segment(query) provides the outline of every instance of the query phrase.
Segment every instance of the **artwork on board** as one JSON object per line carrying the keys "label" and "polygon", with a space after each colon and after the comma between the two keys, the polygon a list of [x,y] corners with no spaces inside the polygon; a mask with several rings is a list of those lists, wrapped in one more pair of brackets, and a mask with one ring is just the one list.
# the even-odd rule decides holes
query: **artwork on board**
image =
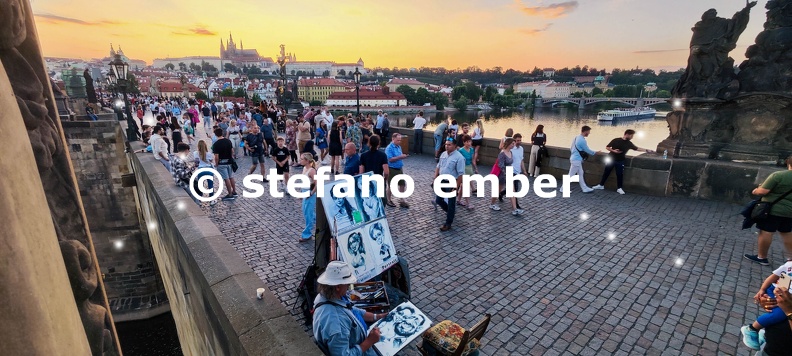
{"label": "artwork on board", "polygon": [[375,327],[379,328],[381,334],[380,341],[375,343],[374,347],[379,355],[386,356],[393,356],[404,347],[414,340],[431,326],[431,320],[414,305],[410,302],[405,302],[394,309],[384,318],[372,325],[369,331]]}

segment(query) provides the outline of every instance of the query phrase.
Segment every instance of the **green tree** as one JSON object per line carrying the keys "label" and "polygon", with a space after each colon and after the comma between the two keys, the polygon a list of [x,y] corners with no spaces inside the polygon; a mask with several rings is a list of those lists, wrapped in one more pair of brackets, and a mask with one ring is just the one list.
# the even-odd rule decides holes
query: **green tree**
{"label": "green tree", "polygon": [[338,75],[341,76],[346,76],[346,71],[343,69],[342,69],[338,71]]}
{"label": "green tree", "polygon": [[205,61],[202,61],[201,66],[201,70],[205,72],[213,72],[213,73],[218,71],[216,67],[212,65]]}
{"label": "green tree", "polygon": [[190,63],[189,68],[191,72],[197,72],[201,71],[201,66],[194,63]]}
{"label": "green tree", "polygon": [[231,63],[225,63],[224,66],[224,70],[227,72],[236,72],[237,68],[236,66],[235,66]]}
{"label": "green tree", "polygon": [[458,85],[453,88],[452,95],[452,100],[457,101],[461,97],[465,96],[466,94],[466,87],[463,85]]}
{"label": "green tree", "polygon": [[409,105],[410,104],[416,104],[416,90],[407,85],[402,85],[398,87],[397,87],[396,91],[404,95]]}
{"label": "green tree", "polygon": [[245,92],[244,88],[240,87],[239,87],[233,92],[233,96],[238,98],[245,97]]}
{"label": "green tree", "polygon": [[460,111],[466,111],[468,103],[468,99],[463,95],[453,102],[453,107]]}
{"label": "green tree", "polygon": [[175,66],[171,63],[167,63],[164,67],[166,70],[171,71],[175,69]]}
{"label": "green tree", "polygon": [[606,96],[604,94],[601,93],[593,95],[594,98],[605,98]]}
{"label": "green tree", "polygon": [[497,93],[497,89],[492,86],[487,86],[484,91],[484,100],[487,101],[491,102],[493,99],[494,95],[498,94]]}
{"label": "green tree", "polygon": [[414,103],[417,105],[423,105],[427,103],[431,103],[433,98],[431,94],[432,93],[429,93],[427,89],[423,88],[420,88],[416,90],[414,98]]}
{"label": "green tree", "polygon": [[608,89],[603,93],[605,97],[615,97],[614,91],[612,89]]}
{"label": "green tree", "polygon": [[254,104],[258,105],[262,100],[258,93],[254,93],[251,99],[252,100]]}
{"label": "green tree", "polygon": [[323,77],[328,77],[330,76],[330,72],[329,70],[325,70],[322,74]]}
{"label": "green tree", "polygon": [[314,101],[310,101],[309,105],[312,106],[322,106],[324,103],[322,101],[318,100],[312,100]]}
{"label": "green tree", "polygon": [[202,91],[198,91],[195,95],[195,99],[200,100],[208,100],[208,96]]}
{"label": "green tree", "polygon": [[515,93],[513,86],[509,86],[511,87],[505,89],[504,94],[505,95],[514,95]]}
{"label": "green tree", "polygon": [[449,103],[448,97],[444,94],[439,92],[432,94],[432,99],[431,103],[435,105],[437,110],[444,110],[445,108]]}
{"label": "green tree", "polygon": [[468,99],[473,101],[474,102],[478,102],[481,97],[484,93],[484,92],[480,87],[480,86],[473,82],[467,82],[465,85],[465,95]]}
{"label": "green tree", "polygon": [[600,94],[604,94],[603,90],[597,87],[594,87],[591,92],[592,96],[598,95]]}
{"label": "green tree", "polygon": [[234,90],[231,88],[225,88],[227,89],[223,89],[220,94],[223,97],[230,97],[234,96]]}
{"label": "green tree", "polygon": [[656,90],[655,96],[658,98],[670,98],[671,96],[671,92],[667,90],[658,90],[657,92]]}
{"label": "green tree", "polygon": [[253,75],[257,75],[262,74],[262,73],[261,69],[257,66],[253,66],[248,69],[248,74]]}
{"label": "green tree", "polygon": [[178,64],[179,70],[183,72],[187,71],[187,67],[185,63],[181,62],[179,63]]}

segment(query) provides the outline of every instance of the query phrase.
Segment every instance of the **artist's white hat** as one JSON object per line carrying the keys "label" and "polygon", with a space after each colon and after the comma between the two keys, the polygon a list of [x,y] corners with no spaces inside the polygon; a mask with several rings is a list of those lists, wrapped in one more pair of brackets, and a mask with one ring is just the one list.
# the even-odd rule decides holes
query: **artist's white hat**
{"label": "artist's white hat", "polygon": [[353,274],[353,270],[347,263],[340,261],[331,261],[328,265],[324,273],[318,277],[317,281],[321,284],[332,286],[342,285],[356,283],[357,279]]}

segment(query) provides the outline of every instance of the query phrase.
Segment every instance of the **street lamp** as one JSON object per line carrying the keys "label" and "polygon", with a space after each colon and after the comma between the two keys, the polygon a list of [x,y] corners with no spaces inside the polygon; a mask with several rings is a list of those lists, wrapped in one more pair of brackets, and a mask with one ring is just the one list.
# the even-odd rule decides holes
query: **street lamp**
{"label": "street lamp", "polygon": [[247,85],[248,81],[246,78],[242,78],[241,81],[241,83],[243,88],[244,96],[244,101],[246,111],[248,107],[247,96]]}
{"label": "street lamp", "polygon": [[128,83],[128,72],[129,64],[122,60],[120,55],[116,53],[114,60],[109,63],[112,73],[114,74],[115,80],[122,91],[125,108],[125,112],[127,117],[127,140],[131,142],[136,141],[140,135],[137,124],[133,121],[128,100],[126,90]]}
{"label": "street lamp", "polygon": [[360,115],[360,81],[362,73],[359,71],[357,67],[356,68],[356,69],[354,73],[353,72],[354,79],[356,86],[357,111],[357,115],[355,116],[359,117]]}

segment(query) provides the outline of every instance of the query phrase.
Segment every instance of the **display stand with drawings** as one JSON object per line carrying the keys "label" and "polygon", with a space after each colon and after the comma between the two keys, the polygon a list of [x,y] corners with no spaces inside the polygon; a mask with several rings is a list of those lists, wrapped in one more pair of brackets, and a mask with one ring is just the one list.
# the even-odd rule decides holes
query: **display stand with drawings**
{"label": "display stand with drawings", "polygon": [[[375,195],[375,191],[370,188],[368,194],[364,196],[363,187],[366,183],[364,176],[373,176],[369,174],[356,176],[353,182],[338,180],[326,183],[324,187],[325,193],[322,203],[327,219],[331,223],[336,245],[337,257],[351,265],[359,283],[366,282],[396,264],[398,260],[381,199]],[[372,181],[368,187],[375,187]],[[338,189],[333,189],[338,185]]]}

